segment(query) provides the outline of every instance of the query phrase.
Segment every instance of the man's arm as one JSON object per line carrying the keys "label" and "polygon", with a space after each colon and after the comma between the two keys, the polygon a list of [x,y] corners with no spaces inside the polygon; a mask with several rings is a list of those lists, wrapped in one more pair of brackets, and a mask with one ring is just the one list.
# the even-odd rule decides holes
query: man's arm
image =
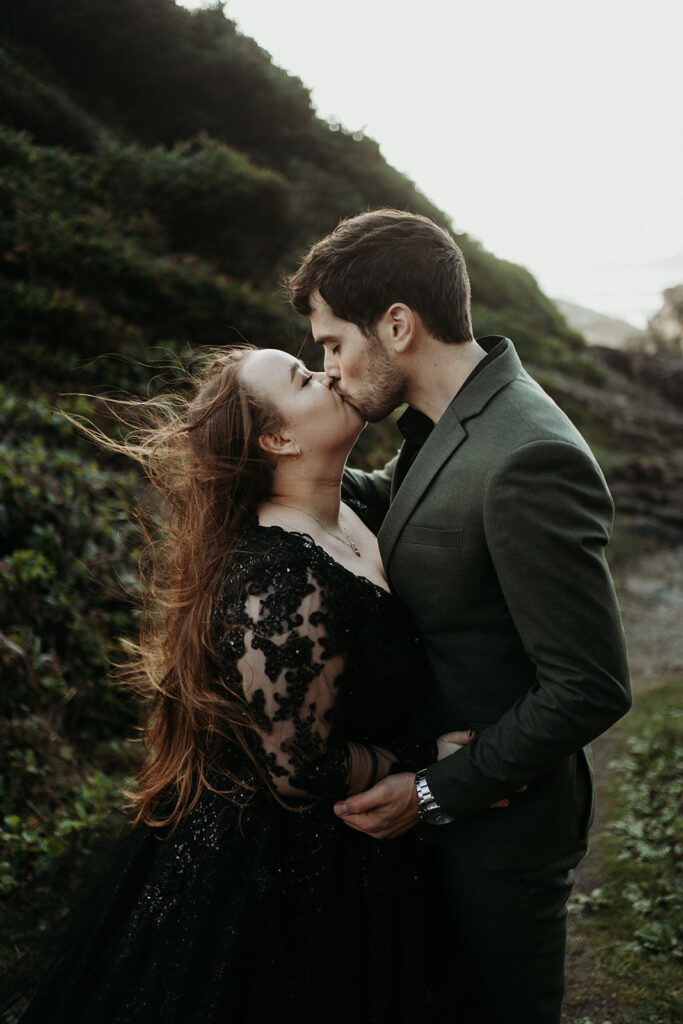
{"label": "man's arm", "polygon": [[468,814],[487,806],[496,795],[539,777],[606,730],[629,709],[631,702],[628,663],[620,614],[604,551],[612,525],[613,505],[599,469],[587,453],[568,442],[533,442],[513,452],[491,479],[484,500],[484,527],[489,550],[507,606],[527,653],[536,668],[536,682],[495,725],[484,731],[467,749],[429,768],[428,782],[437,799],[452,815]]}
{"label": "man's arm", "polygon": [[[429,767],[426,782],[442,808],[458,818],[476,812],[548,771],[604,731],[630,708],[630,688],[624,636],[613,584],[603,555],[612,522],[612,502],[603,479],[592,459],[579,448],[565,442],[535,442],[517,449],[492,476],[484,501],[484,525],[488,548],[511,616],[536,671],[536,683],[496,723],[478,736],[467,748]],[[349,823],[384,838],[392,835],[392,814],[395,805],[397,822],[407,820],[407,804],[412,776],[404,775],[373,788],[362,802],[358,797],[351,799]],[[354,812],[371,810],[374,805],[378,811],[353,817]]]}
{"label": "man's arm", "polygon": [[363,471],[345,468],[342,482],[342,493],[345,498],[355,498],[367,507],[375,523],[381,524],[389,508],[393,475],[398,459],[398,454],[385,465],[383,469],[368,473]]}

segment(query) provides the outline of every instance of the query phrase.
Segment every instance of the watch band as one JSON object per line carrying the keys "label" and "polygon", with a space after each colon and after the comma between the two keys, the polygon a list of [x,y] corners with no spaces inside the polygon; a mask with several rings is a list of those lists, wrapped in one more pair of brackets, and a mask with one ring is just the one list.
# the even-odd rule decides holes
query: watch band
{"label": "watch band", "polygon": [[430,824],[447,824],[455,820],[453,816],[442,809],[431,792],[426,777],[426,769],[416,772],[416,786],[418,801],[418,813],[420,820]]}

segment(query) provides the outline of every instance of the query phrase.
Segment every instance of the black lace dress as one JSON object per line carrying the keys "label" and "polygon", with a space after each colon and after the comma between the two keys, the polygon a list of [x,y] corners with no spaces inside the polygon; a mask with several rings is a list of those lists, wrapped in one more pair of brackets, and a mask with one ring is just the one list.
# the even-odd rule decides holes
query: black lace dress
{"label": "black lace dress", "polygon": [[78,943],[31,1004],[24,1022],[211,1024],[218,1022],[344,1022],[348,1024],[418,1024],[431,1019],[428,969],[433,928],[425,913],[430,904],[428,848],[412,835],[381,843],[352,830],[333,815],[332,802],[349,791],[358,791],[391,771],[423,767],[436,758],[435,743],[410,740],[409,729],[427,672],[413,625],[395,597],[344,568],[306,536],[254,523],[223,587],[214,624],[221,644],[223,680],[243,696],[259,729],[253,736],[253,756],[266,768],[278,801],[243,753],[225,748],[225,766],[257,791],[245,809],[207,790],[191,814],[167,838],[146,827],[135,830]]}

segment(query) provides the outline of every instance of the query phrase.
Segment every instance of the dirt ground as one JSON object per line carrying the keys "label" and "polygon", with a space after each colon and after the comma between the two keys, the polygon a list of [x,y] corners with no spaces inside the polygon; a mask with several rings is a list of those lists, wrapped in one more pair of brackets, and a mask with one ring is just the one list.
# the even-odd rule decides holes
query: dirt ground
{"label": "dirt ground", "polygon": [[[627,637],[635,704],[639,695],[663,680],[683,671],[683,546],[641,555],[621,567],[617,577],[619,598]],[[576,919],[570,918],[570,949],[567,962],[567,983],[562,1024],[577,1024],[587,1018],[598,1024],[603,1020],[606,1008],[604,983],[591,960],[590,951],[571,942],[571,938],[576,932]],[[598,800],[592,837],[596,836],[605,825],[600,806],[600,785],[604,782],[611,755],[612,738],[610,731],[593,743]],[[575,892],[588,893],[601,884],[598,864],[590,851],[577,870]]]}

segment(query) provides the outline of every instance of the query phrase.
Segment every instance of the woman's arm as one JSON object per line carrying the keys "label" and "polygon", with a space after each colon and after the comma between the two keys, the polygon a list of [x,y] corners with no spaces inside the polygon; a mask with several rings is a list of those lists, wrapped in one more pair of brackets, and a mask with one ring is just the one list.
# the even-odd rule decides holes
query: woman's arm
{"label": "woman's arm", "polygon": [[435,741],[399,741],[391,751],[387,746],[358,742],[345,735],[339,704],[346,668],[346,653],[331,653],[324,590],[308,574],[295,608],[280,609],[276,588],[247,596],[244,606],[246,628],[239,630],[239,656],[235,661],[249,718],[255,723],[258,740],[257,754],[273,786],[283,797],[333,799],[363,790],[392,772],[418,769],[436,758]]}
{"label": "woman's arm", "polygon": [[380,470],[369,472],[346,468],[342,480],[342,491],[344,498],[353,498],[365,505],[378,529],[381,524],[389,508],[393,476],[398,460],[398,454]]}

